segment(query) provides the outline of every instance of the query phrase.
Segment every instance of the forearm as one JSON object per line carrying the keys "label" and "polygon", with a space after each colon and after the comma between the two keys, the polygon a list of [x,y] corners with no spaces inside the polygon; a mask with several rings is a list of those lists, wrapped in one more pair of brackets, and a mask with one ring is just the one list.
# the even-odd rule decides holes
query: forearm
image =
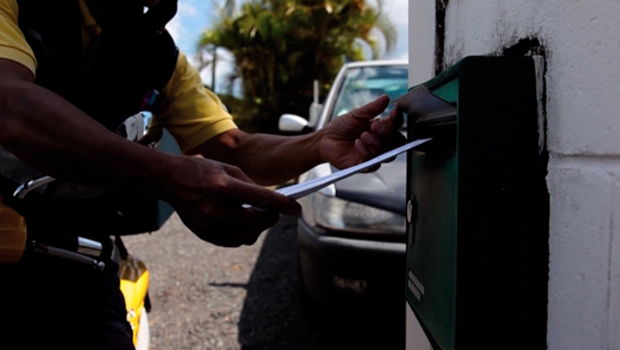
{"label": "forearm", "polygon": [[206,157],[238,166],[254,181],[263,185],[269,185],[281,183],[294,177],[308,170],[318,164],[324,162],[319,151],[319,143],[322,136],[321,131],[299,136],[283,136],[267,134],[248,134],[238,130],[232,130],[222,135],[218,136],[216,140],[211,140],[195,149],[192,153],[199,153]]}
{"label": "forearm", "polygon": [[126,191],[149,196],[164,197],[164,193],[156,191],[161,187],[160,171],[166,168],[164,164],[171,161],[170,157],[143,146],[132,143],[109,131],[68,102],[57,95],[26,80],[5,78],[0,81],[0,144],[31,166],[46,174],[63,179],[89,185]]}
{"label": "forearm", "polygon": [[296,176],[323,162],[328,162],[339,169],[343,169],[358,164],[405,142],[405,137],[398,131],[403,122],[402,113],[393,108],[388,118],[375,118],[386,109],[390,99],[386,94],[381,97],[332,121],[322,128],[310,134],[292,137],[263,134],[249,134],[237,129],[230,130],[207,141],[190,151],[193,154],[201,154],[205,157],[237,166],[256,182],[263,185],[280,183]]}
{"label": "forearm", "polygon": [[[276,223],[281,213],[293,215],[299,214],[299,205],[293,200],[263,187],[252,184],[249,178],[236,167],[198,157],[169,155],[124,139],[107,130],[67,102],[46,90],[27,82],[10,81],[0,76],[0,144],[32,166],[49,175],[83,184],[118,190],[164,200],[171,204],[187,227],[201,239],[223,246],[236,246],[254,243],[262,231]],[[248,204],[251,208],[244,208],[242,204]]]}

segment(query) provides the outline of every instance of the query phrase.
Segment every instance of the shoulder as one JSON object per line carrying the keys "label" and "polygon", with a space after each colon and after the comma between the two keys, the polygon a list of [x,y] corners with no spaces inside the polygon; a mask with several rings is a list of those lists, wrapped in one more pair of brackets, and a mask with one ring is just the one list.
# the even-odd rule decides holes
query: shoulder
{"label": "shoulder", "polygon": [[173,75],[164,89],[162,95],[162,99],[158,107],[159,112],[155,116],[153,124],[165,127],[177,140],[183,152],[187,151],[226,131],[236,128],[233,118],[225,109],[217,95],[205,88],[199,73],[182,53],[179,53],[177,64]]}
{"label": "shoulder", "polygon": [[186,94],[199,92],[204,89],[200,75],[196,68],[192,66],[185,55],[181,52],[179,52],[176,64],[174,71],[165,88],[164,89],[164,93],[169,99],[174,100]]}
{"label": "shoulder", "polygon": [[194,77],[199,78],[199,73],[195,67],[190,63],[187,57],[183,52],[179,51],[176,65],[174,73],[182,77],[187,78]]}
{"label": "shoulder", "polygon": [[0,0],[0,58],[12,60],[25,66],[34,73],[36,66],[36,61],[31,49],[23,35],[19,27],[18,21],[19,13],[19,8],[17,0]]}
{"label": "shoulder", "polygon": [[0,0],[0,17],[4,20],[8,20],[14,22],[16,25],[18,20],[19,10],[17,0]]}

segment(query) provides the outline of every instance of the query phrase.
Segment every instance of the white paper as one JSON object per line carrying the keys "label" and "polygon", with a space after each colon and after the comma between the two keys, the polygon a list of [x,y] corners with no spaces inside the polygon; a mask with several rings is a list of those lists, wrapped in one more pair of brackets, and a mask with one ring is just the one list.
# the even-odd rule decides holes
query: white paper
{"label": "white paper", "polygon": [[430,138],[413,141],[404,145],[382,154],[372,159],[354,166],[336,172],[326,176],[275,190],[279,193],[294,199],[297,199],[321,189],[331,184],[348,177],[354,174],[367,169],[409,150],[410,150],[432,139]]}

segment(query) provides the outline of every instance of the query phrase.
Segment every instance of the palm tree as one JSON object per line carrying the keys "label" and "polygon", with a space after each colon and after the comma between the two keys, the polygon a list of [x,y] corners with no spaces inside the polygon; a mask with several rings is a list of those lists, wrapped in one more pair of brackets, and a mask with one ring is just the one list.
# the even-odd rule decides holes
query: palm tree
{"label": "palm tree", "polygon": [[[381,37],[385,43],[384,48],[388,53],[396,43],[396,29],[382,12],[383,0],[378,0],[374,6],[366,0],[250,0],[243,3],[239,11],[235,12],[235,0],[226,0],[222,7],[220,20],[210,29],[202,34],[198,45],[202,50],[215,52],[214,47],[226,48],[235,58],[236,75],[242,78],[244,100],[256,105],[258,113],[256,122],[270,124],[264,131],[275,131],[275,121],[282,112],[306,114],[312,94],[312,81],[318,79],[321,83],[321,93],[325,93],[334,77],[345,60],[365,60],[364,49],[370,48],[372,59],[378,58],[381,53]],[[212,59],[209,63],[212,69],[216,61]]]}

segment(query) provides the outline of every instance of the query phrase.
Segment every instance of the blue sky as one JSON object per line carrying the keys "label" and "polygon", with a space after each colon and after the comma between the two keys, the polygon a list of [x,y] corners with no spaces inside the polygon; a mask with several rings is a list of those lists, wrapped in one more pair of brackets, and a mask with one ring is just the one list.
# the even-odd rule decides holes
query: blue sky
{"label": "blue sky", "polygon": [[[194,61],[196,43],[202,31],[210,26],[210,25],[219,14],[216,5],[222,3],[222,0],[178,0],[178,11],[175,17],[167,26],[168,30],[174,38],[178,46],[190,59],[190,61]],[[407,0],[388,0],[384,2],[385,11],[396,26],[398,33],[398,40],[396,48],[393,52],[381,58],[402,58],[406,59],[408,57],[407,38],[407,23],[408,19]],[[218,75],[224,75],[225,71],[231,69],[224,64],[218,65]],[[211,76],[204,71],[202,75],[206,84],[210,85]],[[216,82],[219,80],[216,75]]]}

